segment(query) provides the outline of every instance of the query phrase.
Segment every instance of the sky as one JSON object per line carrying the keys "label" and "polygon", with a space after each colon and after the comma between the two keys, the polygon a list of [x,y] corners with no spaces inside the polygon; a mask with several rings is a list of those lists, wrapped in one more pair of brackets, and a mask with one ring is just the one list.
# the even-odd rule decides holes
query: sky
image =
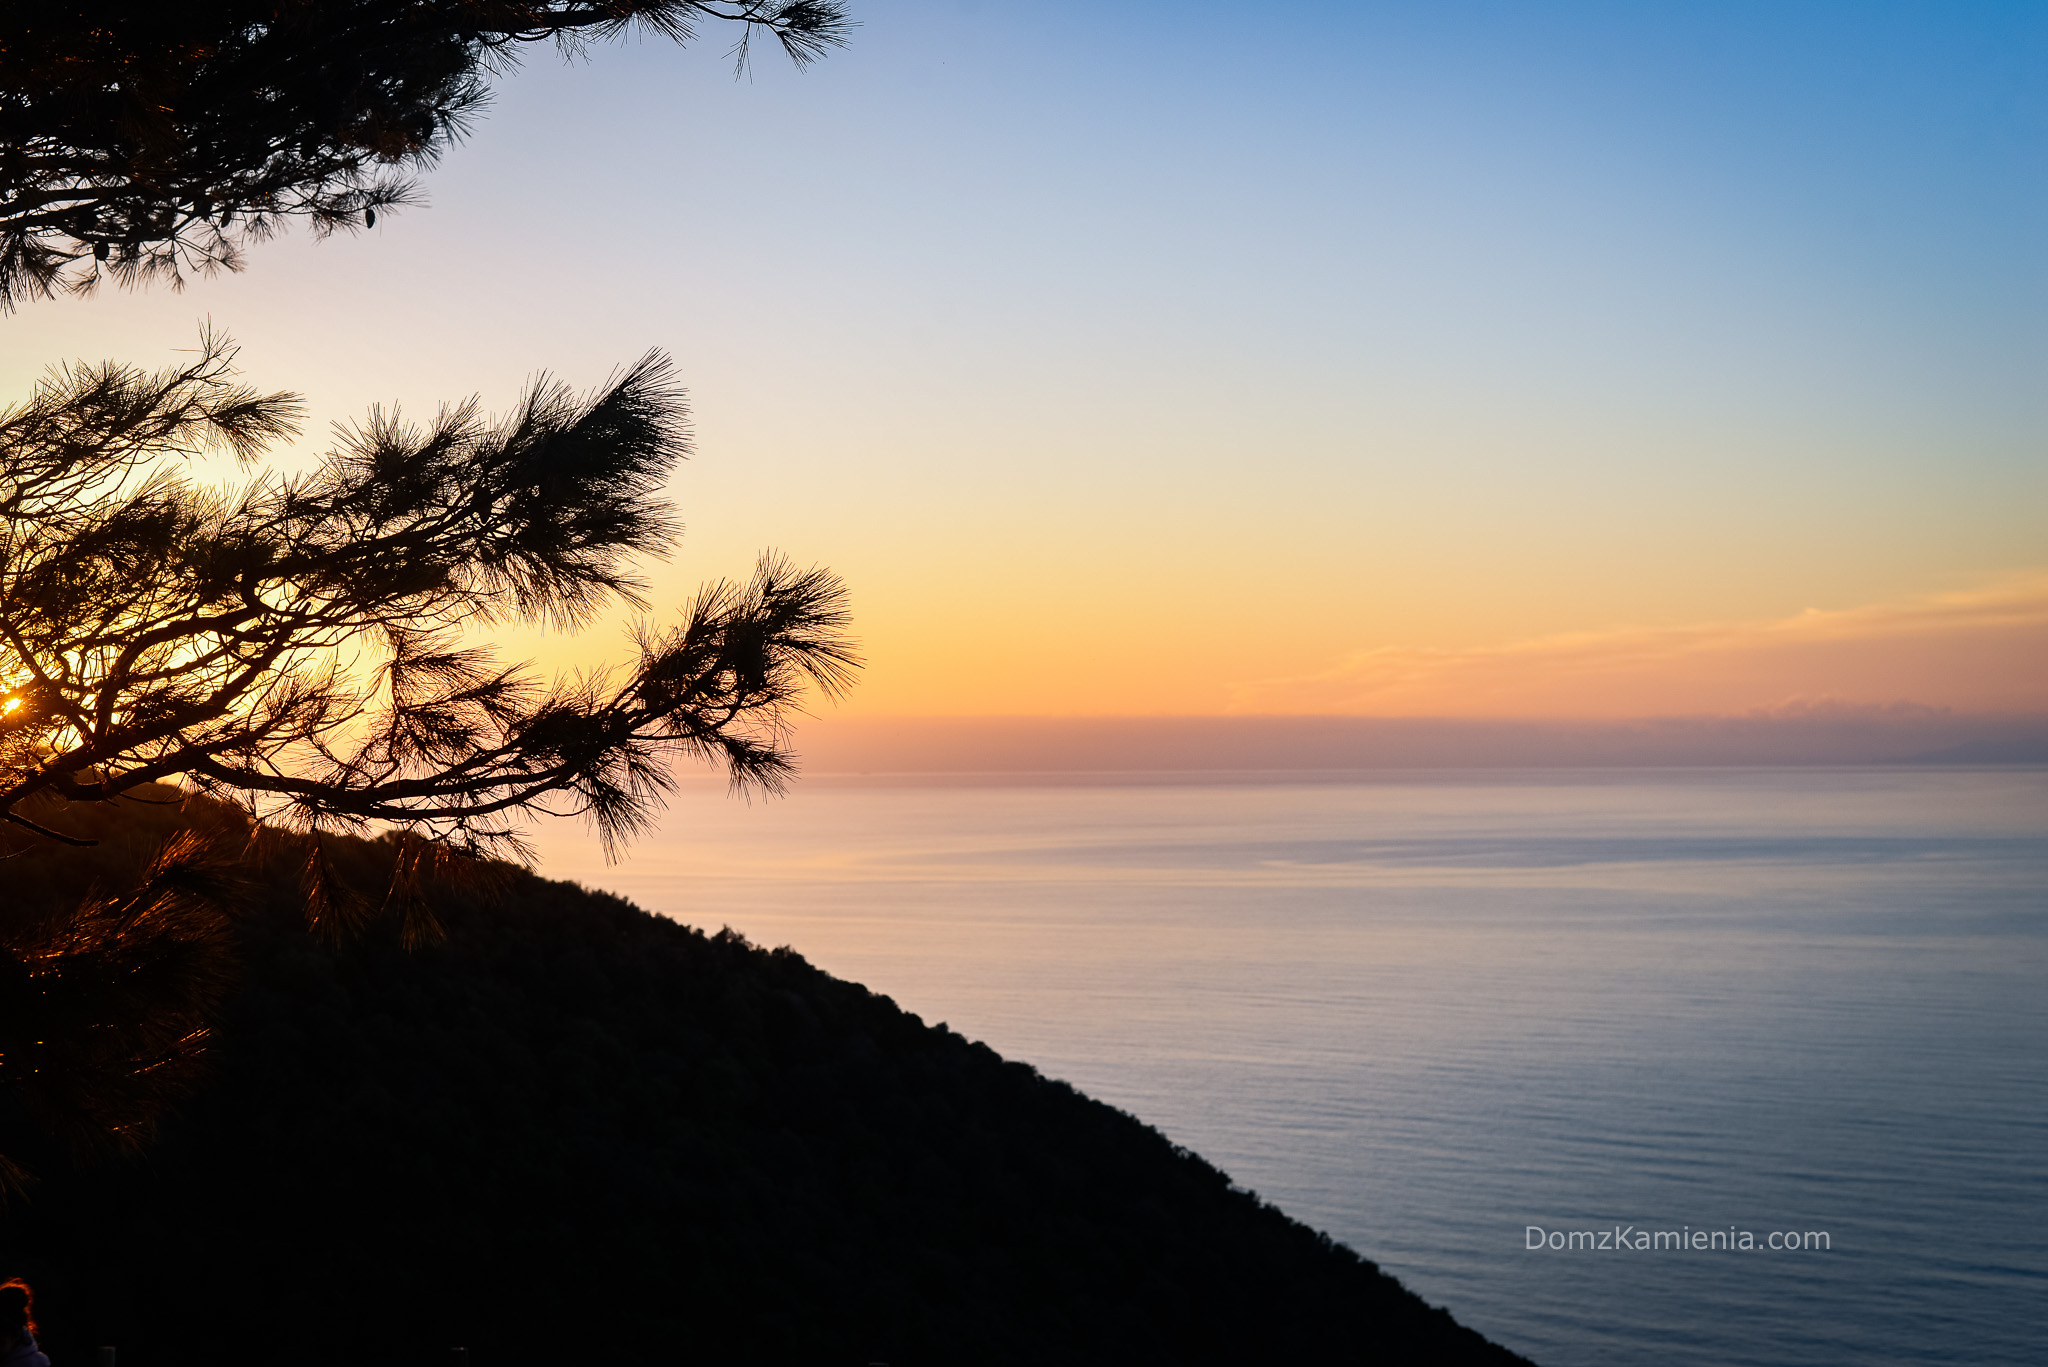
{"label": "sky", "polygon": [[[651,347],[671,352],[692,395],[698,452],[672,486],[689,534],[651,577],[661,612],[770,547],[845,576],[869,666],[845,717],[1286,714],[1599,718],[1906,704],[1992,713],[2048,711],[2048,7],[2033,3],[1270,3],[1265,5],[857,0],[852,44],[803,73],[770,54],[735,81],[723,38],[610,45],[571,65],[539,48],[425,185],[431,207],[383,215],[373,232],[315,243],[302,231],[251,249],[246,272],[148,292],[33,303],[0,323],[0,396],[20,395],[48,363],[76,357],[167,363],[207,319],[236,337],[254,383],[304,392],[316,421],[288,463],[317,455],[329,426],[381,401],[422,415],[473,392],[503,410],[539,370],[588,388]],[[623,656],[616,622],[575,637],[515,636],[505,648],[553,669]]]}

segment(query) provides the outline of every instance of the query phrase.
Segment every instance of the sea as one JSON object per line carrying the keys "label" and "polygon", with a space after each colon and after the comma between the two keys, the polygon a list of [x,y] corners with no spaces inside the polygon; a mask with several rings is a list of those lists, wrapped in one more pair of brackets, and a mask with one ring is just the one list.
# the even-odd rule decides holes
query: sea
{"label": "sea", "polygon": [[1854,1363],[2048,1364],[2048,767],[1843,768],[805,777],[786,798],[745,802],[711,786],[684,788],[658,828],[612,865],[572,822],[541,833],[541,872],[622,893],[652,911],[779,946],[1142,1118],[1290,1215],[1353,1247],[1460,1320],[1547,1367],[1800,1367]]}

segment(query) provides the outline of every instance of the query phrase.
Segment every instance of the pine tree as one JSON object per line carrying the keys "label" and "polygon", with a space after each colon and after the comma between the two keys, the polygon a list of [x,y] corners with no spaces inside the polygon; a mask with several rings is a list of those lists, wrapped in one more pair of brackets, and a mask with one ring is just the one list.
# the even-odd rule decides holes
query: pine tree
{"label": "pine tree", "polygon": [[[489,875],[478,855],[523,853],[518,823],[538,812],[584,815],[612,849],[647,821],[682,760],[713,760],[739,785],[775,789],[790,771],[785,725],[808,686],[836,694],[857,669],[839,581],[768,554],[746,582],[711,584],[668,626],[641,625],[630,663],[548,683],[460,639],[468,627],[526,621],[577,629],[603,607],[640,601],[633,560],[665,552],[678,530],[661,488],[688,445],[685,403],[664,357],[652,353],[587,398],[541,379],[506,418],[487,420],[473,399],[420,426],[374,412],[307,474],[258,476],[226,491],[195,479],[191,463],[215,451],[251,465],[298,424],[299,399],[237,385],[228,340],[208,334],[192,362],[154,374],[112,363],[58,369],[0,422],[0,868],[12,869],[12,895],[0,900],[0,1095],[72,1147],[133,1149],[196,1078],[232,968],[238,888],[282,859],[297,872],[312,930],[339,935],[381,909],[400,916],[409,943],[436,936],[429,889],[450,877]],[[381,900],[330,870],[328,832],[381,833],[395,870]],[[0,1199],[29,1181],[11,1140],[0,1132]]]}

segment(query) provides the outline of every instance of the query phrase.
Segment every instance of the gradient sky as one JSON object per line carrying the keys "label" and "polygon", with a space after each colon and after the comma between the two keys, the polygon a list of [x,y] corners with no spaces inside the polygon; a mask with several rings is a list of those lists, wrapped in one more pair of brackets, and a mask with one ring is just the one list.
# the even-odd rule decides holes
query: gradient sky
{"label": "gradient sky", "polygon": [[[0,390],[18,394],[48,362],[81,355],[161,363],[208,317],[235,336],[256,382],[305,391],[323,428],[383,400],[420,412],[475,391],[502,409],[539,368],[587,387],[650,346],[671,350],[694,397],[700,453],[675,482],[690,536],[657,580],[664,605],[771,546],[846,574],[872,668],[845,710],[855,715],[1284,712],[1594,716],[1737,710],[1815,699],[2017,710],[2048,707],[2048,8],[2036,3],[1012,4],[859,0],[853,45],[801,75],[773,57],[735,83],[716,32],[696,46],[619,44],[571,66],[540,49],[427,184],[431,208],[388,215],[373,233],[315,244],[302,232],[252,250],[248,272],[171,291],[34,304],[0,324]],[[618,654],[615,634],[515,643],[555,665]]]}

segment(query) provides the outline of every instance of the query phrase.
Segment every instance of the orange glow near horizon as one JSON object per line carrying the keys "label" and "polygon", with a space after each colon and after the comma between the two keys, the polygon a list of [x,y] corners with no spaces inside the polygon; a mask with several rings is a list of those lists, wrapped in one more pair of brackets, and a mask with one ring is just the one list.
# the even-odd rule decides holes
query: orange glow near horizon
{"label": "orange glow near horizon", "polygon": [[[1653,716],[1730,715],[1826,707],[1926,707],[1972,713],[2048,713],[2048,573],[2010,575],[1964,591],[1911,596],[1849,609],[1806,611],[1790,618],[1577,631],[1470,645],[1368,645],[1316,656],[1281,623],[1224,622],[1206,636],[1192,620],[1153,621],[1145,629],[1120,630],[1115,613],[1027,616],[956,626],[884,609],[856,620],[871,667],[844,703],[813,703],[823,718],[1279,715],[1615,720]],[[576,637],[531,635],[508,647],[546,671],[588,667],[624,649],[619,635],[600,627]]]}
{"label": "orange glow near horizon", "polygon": [[1382,648],[1357,651],[1318,674],[1251,681],[1234,688],[1230,712],[1408,716],[1613,718],[1740,713],[1826,703],[1873,707],[1903,704],[1992,713],[2048,711],[2048,575],[2015,576],[1968,592],[1929,595],[1835,612],[1812,609],[1785,620],[1572,633],[1466,650]]}

